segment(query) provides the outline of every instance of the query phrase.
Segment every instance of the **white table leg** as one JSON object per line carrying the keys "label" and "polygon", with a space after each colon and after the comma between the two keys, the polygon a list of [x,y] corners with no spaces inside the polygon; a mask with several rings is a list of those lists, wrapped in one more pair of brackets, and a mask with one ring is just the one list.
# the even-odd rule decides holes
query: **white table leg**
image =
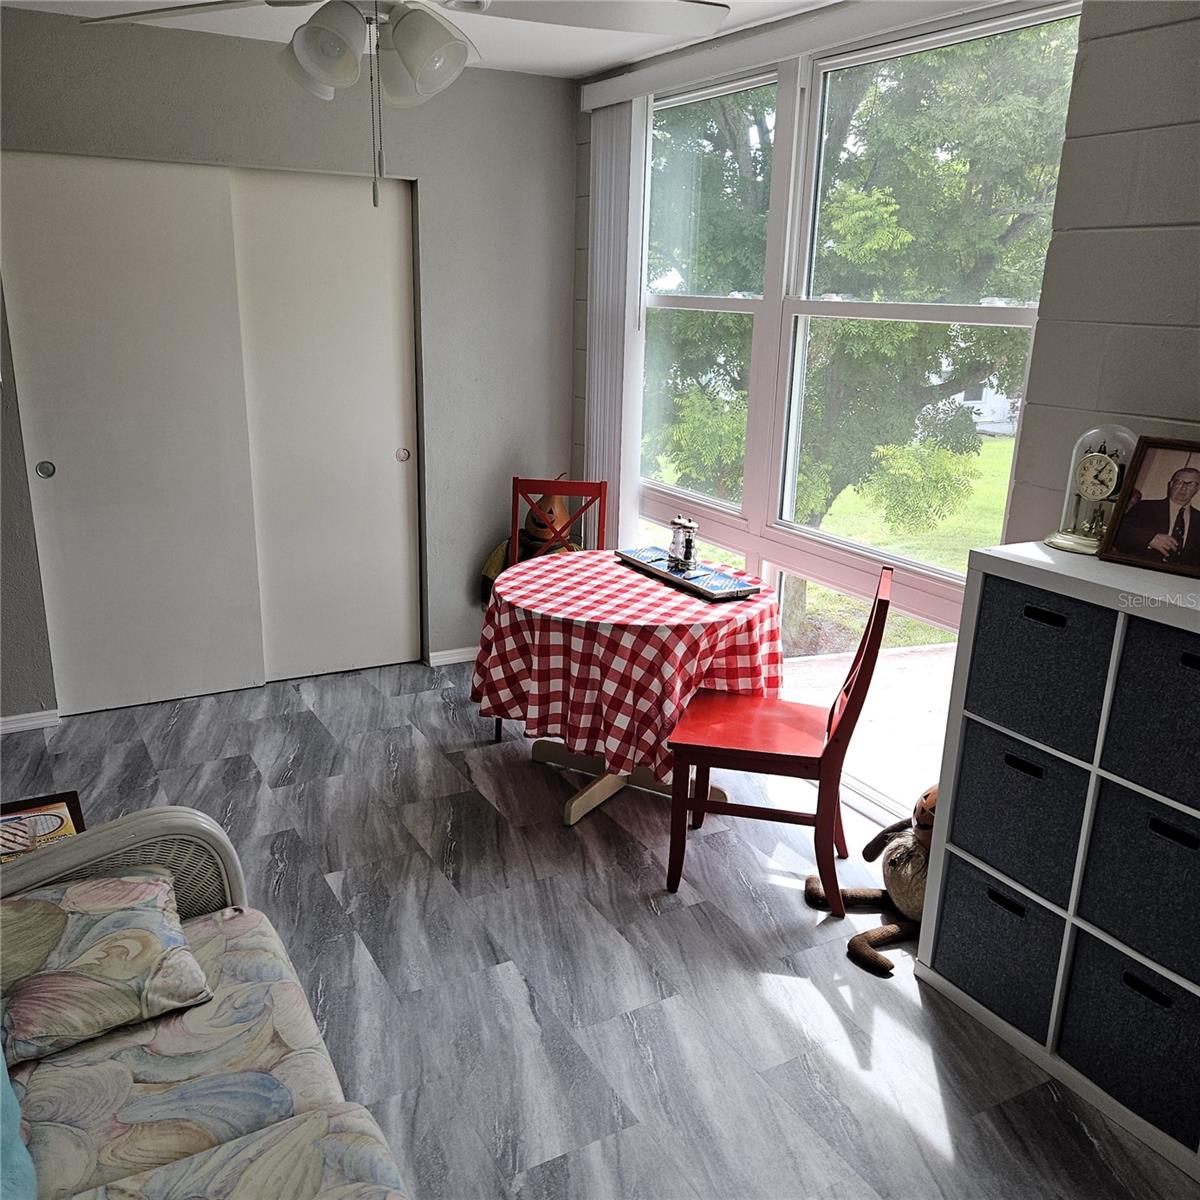
{"label": "white table leg", "polygon": [[[602,757],[577,754],[568,750],[561,742],[545,739],[533,741],[531,757],[534,761],[597,776],[573,795],[564,805],[564,825],[572,825],[624,787],[629,786],[667,796],[671,796],[671,786],[656,779],[647,767],[637,767],[631,775],[618,775],[606,772]],[[728,798],[724,790],[710,785],[710,799],[724,803]]]}

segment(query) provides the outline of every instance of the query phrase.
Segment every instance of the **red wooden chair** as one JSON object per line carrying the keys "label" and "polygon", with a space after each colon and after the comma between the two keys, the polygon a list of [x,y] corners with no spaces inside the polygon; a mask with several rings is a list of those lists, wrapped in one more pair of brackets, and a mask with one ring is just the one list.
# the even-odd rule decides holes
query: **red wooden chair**
{"label": "red wooden chair", "polygon": [[[596,549],[605,549],[607,494],[607,481],[572,481],[556,479],[513,477],[510,536],[508,551],[508,567],[516,564],[519,551],[519,537],[522,524],[521,507],[522,500],[527,504],[541,523],[550,530],[550,536],[538,554],[550,553],[555,547],[571,549],[570,531],[594,505],[597,509],[596,530]],[[575,513],[562,525],[556,525],[553,519],[539,507],[538,500],[545,494],[582,498],[583,502]],[[503,734],[502,718],[495,718],[494,742],[500,742]]]}
{"label": "red wooden chair", "polygon": [[[517,561],[521,524],[521,500],[526,503],[541,523],[550,529],[551,533],[540,553],[548,553],[555,547],[571,549],[570,531],[593,506],[597,507],[597,526],[596,549],[605,549],[605,525],[607,501],[607,481],[573,481],[554,479],[512,477],[512,502],[508,565],[513,566]],[[560,527],[538,506],[538,499],[545,494],[582,498],[585,503]]]}
{"label": "red wooden chair", "polygon": [[[814,842],[819,874],[833,914],[841,918],[845,912],[837,879],[834,852],[843,859],[848,856],[840,813],[840,778],[850,738],[862,708],[878,656],[890,601],[893,568],[884,566],[865,631],[845,681],[828,712],[819,706],[704,689],[693,697],[667,742],[674,753],[671,834],[667,887],[673,893],[679,887],[686,844],[687,813],[693,811],[693,828],[699,828],[706,812],[814,826]],[[708,778],[713,767],[818,780],[817,812],[806,813],[710,800]],[[691,768],[695,767],[695,787],[691,789]]]}

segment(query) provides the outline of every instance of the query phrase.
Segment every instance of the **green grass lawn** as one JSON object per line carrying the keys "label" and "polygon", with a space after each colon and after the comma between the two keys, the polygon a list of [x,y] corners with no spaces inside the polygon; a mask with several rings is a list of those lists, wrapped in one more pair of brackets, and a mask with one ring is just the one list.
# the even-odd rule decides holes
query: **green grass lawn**
{"label": "green grass lawn", "polygon": [[984,437],[976,465],[982,474],[972,484],[971,495],[962,509],[934,530],[900,535],[890,531],[862,497],[850,487],[839,495],[821,525],[823,531],[871,545],[894,554],[962,573],[966,571],[968,550],[994,545],[999,542],[1015,440],[1010,437]]}
{"label": "green grass lawn", "polygon": [[[1008,437],[984,437],[976,464],[981,474],[973,483],[969,499],[957,513],[933,530],[909,534],[892,533],[862,497],[849,487],[836,500],[822,524],[821,530],[885,550],[891,553],[965,574],[969,550],[993,545],[999,542],[1015,439]],[[781,608],[785,656],[791,656],[851,651],[858,643],[869,609],[869,601],[785,575]],[[889,615],[883,646],[890,648],[954,642],[956,635],[894,611]],[[643,544],[667,544],[670,532],[643,518],[640,531]],[[703,558],[741,566],[745,560],[731,552],[703,544],[699,547]]]}
{"label": "green grass lawn", "polygon": [[[896,534],[889,530],[861,496],[849,487],[838,497],[821,525],[822,530],[904,556],[965,574],[969,549],[993,545],[999,542],[1015,438],[984,437],[977,465],[981,472],[963,509],[935,529],[914,534]],[[785,579],[782,609],[785,654],[789,656],[844,651],[855,647],[868,614],[869,602],[810,583],[805,589],[794,585],[790,597]],[[883,645],[890,648],[951,642],[956,635],[894,611],[889,615]]]}
{"label": "green grass lawn", "polygon": [[[870,609],[870,600],[839,592],[811,582],[804,586],[802,581],[785,573],[781,603],[782,642],[785,658],[852,651],[858,646]],[[957,639],[955,634],[893,610],[889,612],[882,645],[884,649],[949,643]]]}

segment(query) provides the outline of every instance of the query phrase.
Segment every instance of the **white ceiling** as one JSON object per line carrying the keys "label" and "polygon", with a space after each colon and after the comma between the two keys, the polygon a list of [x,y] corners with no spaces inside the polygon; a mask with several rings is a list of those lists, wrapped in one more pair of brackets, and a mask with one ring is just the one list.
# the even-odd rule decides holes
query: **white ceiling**
{"label": "white ceiling", "polygon": [[[690,44],[690,40],[667,36],[591,30],[447,11],[446,15],[472,39],[480,52],[482,67],[568,77],[586,76]],[[272,8],[262,5],[225,12],[146,21],[151,25],[281,42],[289,41],[293,32],[319,5],[315,3],[301,7]],[[725,0],[732,10],[717,35],[827,5],[834,0]],[[83,16],[91,16],[178,4],[189,0],[4,0],[13,6]],[[635,5],[639,0],[622,0]]]}

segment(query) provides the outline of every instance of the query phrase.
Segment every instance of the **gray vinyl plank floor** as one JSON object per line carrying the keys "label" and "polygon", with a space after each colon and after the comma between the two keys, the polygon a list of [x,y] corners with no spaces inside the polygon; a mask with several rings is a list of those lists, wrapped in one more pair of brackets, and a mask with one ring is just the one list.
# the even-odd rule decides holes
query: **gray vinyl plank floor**
{"label": "gray vinyl plank floor", "polygon": [[[251,896],[283,936],[348,1096],[375,1114],[416,1200],[1043,1200],[1200,1200],[1200,1187],[914,978],[911,948],[896,948],[893,978],[866,976],[844,957],[847,937],[878,922],[870,913],[839,921],[804,906],[803,879],[814,868],[810,832],[802,827],[711,816],[690,837],[680,892],[664,891],[670,801],[626,790],[568,830],[560,812],[581,778],[533,763],[516,724],[505,722],[500,745],[468,697],[471,667],[400,664],[65,719],[55,728],[0,738],[0,779],[5,800],[75,788],[89,827],[153,805],[193,805],[222,824],[242,856]],[[715,780],[741,802],[811,806],[806,784],[718,773]],[[858,852],[876,827],[848,813],[851,859],[838,866],[845,885],[879,878]]]}

